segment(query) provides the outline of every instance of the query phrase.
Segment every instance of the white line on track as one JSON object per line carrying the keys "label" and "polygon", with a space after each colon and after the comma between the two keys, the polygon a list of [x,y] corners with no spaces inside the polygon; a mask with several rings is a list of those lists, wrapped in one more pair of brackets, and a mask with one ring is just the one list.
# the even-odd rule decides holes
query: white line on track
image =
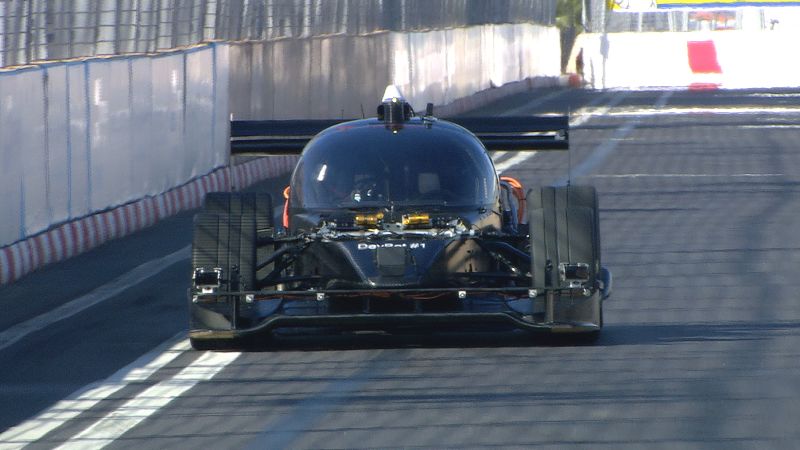
{"label": "white line on track", "polygon": [[658,110],[660,110],[664,108],[667,103],[669,99],[674,93],[673,91],[667,91],[659,96],[659,97],[654,105],[654,107]]}
{"label": "white line on track", "polygon": [[70,301],[46,313],[14,326],[0,333],[0,351],[12,345],[30,334],[43,329],[57,322],[79,313],[97,304],[107,300],[160,273],[167,267],[186,259],[190,256],[190,246],[186,246],[177,251],[160,258],[149,261],[85,295]]}
{"label": "white line on track", "polygon": [[240,353],[219,353],[207,352],[172,378],[161,382],[147,389],[140,394],[79,433],[58,448],[63,450],[96,449],[102,448],[110,444],[144,420],[149,417],[200,382],[209,380],[239,357]]}
{"label": "white line on track", "polygon": [[[611,138],[604,141],[596,147],[589,156],[576,166],[569,169],[568,173],[557,180],[553,185],[564,185],[570,182],[571,179],[587,175],[605,160],[617,147],[619,143],[626,139],[631,132],[644,120],[640,117],[633,117],[615,130]],[[673,91],[665,91],[659,97],[654,104],[655,109],[663,108],[674,93]]]}
{"label": "white line on track", "polygon": [[800,97],[800,93],[753,93],[746,95],[749,97],[772,98],[791,98]]}
{"label": "white line on track", "polygon": [[[614,96],[609,103],[601,107],[596,106],[605,99],[605,96],[601,96],[596,99],[585,108],[576,111],[575,115],[570,119],[569,124],[571,128],[577,127],[585,123],[593,117],[607,114],[610,110],[621,102],[629,93],[624,91]],[[520,152],[512,157],[507,159],[500,163],[495,164],[495,168],[498,173],[502,173],[510,168],[527,160],[535,156],[538,152],[534,151],[526,152]]]}
{"label": "white line on track", "polygon": [[531,152],[521,152],[514,156],[505,160],[502,162],[495,165],[497,173],[501,174],[510,168],[520,163],[521,163],[534,156],[537,152],[533,151]]}
{"label": "white line on track", "polygon": [[510,159],[514,156],[513,153],[515,152],[509,152],[500,150],[498,151],[493,151],[489,152],[491,158],[495,165],[501,163],[501,161]]}
{"label": "white line on track", "polygon": [[657,174],[635,173],[629,174],[603,174],[589,175],[593,178],[760,178],[781,177],[785,177],[787,174],[769,173],[749,173],[727,174]]}
{"label": "white line on track", "polygon": [[526,113],[542,104],[566,93],[570,91],[566,89],[551,92],[521,106],[504,112],[503,115],[507,116],[511,116]]}
{"label": "white line on track", "polygon": [[796,124],[766,124],[762,125],[741,125],[737,128],[746,129],[800,129],[800,125]]}
{"label": "white line on track", "polygon": [[190,348],[188,342],[185,338],[185,331],[177,335],[136,360],[101,382],[92,384],[78,391],[31,419],[7,430],[0,435],[0,449],[5,450],[19,449],[42,438],[48,433],[93,407],[100,402],[132,383],[145,381],[156,372],[167,365],[184,352]]}
{"label": "white line on track", "polygon": [[626,117],[630,116],[634,117],[649,116],[676,115],[690,115],[695,114],[718,115],[773,114],[800,114],[800,108],[794,107],[688,107],[675,107],[660,109],[657,106],[652,108],[621,108],[609,111],[606,116],[615,117]]}
{"label": "white line on track", "polygon": [[[516,108],[508,110],[503,113],[504,116],[511,116],[519,114],[529,114],[530,110],[534,109],[540,105],[564,94],[570,91],[566,90],[561,90],[548,93],[536,99]],[[496,162],[496,165],[501,165],[509,163],[513,159],[520,156],[519,154],[507,157],[506,160],[501,163],[499,161],[510,152],[503,150],[498,150],[491,153],[492,160]],[[529,153],[521,153],[529,155],[524,158],[532,157],[534,152]],[[510,165],[518,164],[515,162]]]}

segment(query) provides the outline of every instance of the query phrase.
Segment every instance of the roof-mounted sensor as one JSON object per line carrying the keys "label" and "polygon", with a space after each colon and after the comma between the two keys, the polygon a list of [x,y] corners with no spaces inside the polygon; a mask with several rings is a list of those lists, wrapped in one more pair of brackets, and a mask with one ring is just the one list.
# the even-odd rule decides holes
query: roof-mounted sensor
{"label": "roof-mounted sensor", "polygon": [[378,118],[388,125],[395,124],[401,124],[413,117],[414,112],[410,105],[403,96],[397,86],[393,85],[389,85],[385,90],[381,104],[377,107],[377,114]]}

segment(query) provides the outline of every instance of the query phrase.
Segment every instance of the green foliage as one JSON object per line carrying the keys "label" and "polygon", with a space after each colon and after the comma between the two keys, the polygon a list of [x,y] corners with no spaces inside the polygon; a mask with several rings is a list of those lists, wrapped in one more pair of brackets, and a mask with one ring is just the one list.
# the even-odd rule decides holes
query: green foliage
{"label": "green foliage", "polygon": [[577,35],[584,31],[582,19],[584,3],[584,0],[557,0],[556,9],[556,25],[560,31],[561,57],[561,68],[563,72],[566,68],[569,56]]}
{"label": "green foliage", "polygon": [[559,29],[564,30],[578,30],[582,28],[582,16],[583,0],[557,0],[556,13],[556,24]]}

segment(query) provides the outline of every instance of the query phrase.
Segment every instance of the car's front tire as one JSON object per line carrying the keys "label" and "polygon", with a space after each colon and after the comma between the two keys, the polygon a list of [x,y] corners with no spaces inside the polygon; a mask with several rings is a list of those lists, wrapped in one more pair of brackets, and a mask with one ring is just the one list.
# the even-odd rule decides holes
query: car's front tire
{"label": "car's front tire", "polygon": [[[603,327],[602,310],[602,295],[594,285],[601,270],[598,197],[595,188],[591,186],[560,186],[558,187],[543,187],[529,191],[527,201],[529,212],[529,227],[531,246],[533,287],[542,290],[556,290],[562,287],[558,271],[560,264],[584,263],[588,265],[589,271],[588,277],[591,294],[587,299],[564,293],[556,294],[552,320],[556,322],[590,323],[599,327]],[[582,333],[589,340],[596,339],[600,334],[599,330]]]}

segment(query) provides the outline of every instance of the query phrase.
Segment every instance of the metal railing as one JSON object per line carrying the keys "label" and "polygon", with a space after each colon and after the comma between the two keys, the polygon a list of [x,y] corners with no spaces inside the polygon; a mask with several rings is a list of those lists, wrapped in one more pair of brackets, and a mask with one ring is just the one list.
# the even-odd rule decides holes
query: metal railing
{"label": "metal railing", "polygon": [[210,40],[264,40],[338,34],[361,35],[383,30],[408,31],[448,28],[491,23],[533,23],[552,25],[555,19],[555,0],[223,0],[0,0],[0,67],[25,64],[36,61],[67,59],[77,57],[131,53],[147,53],[186,46]]}

